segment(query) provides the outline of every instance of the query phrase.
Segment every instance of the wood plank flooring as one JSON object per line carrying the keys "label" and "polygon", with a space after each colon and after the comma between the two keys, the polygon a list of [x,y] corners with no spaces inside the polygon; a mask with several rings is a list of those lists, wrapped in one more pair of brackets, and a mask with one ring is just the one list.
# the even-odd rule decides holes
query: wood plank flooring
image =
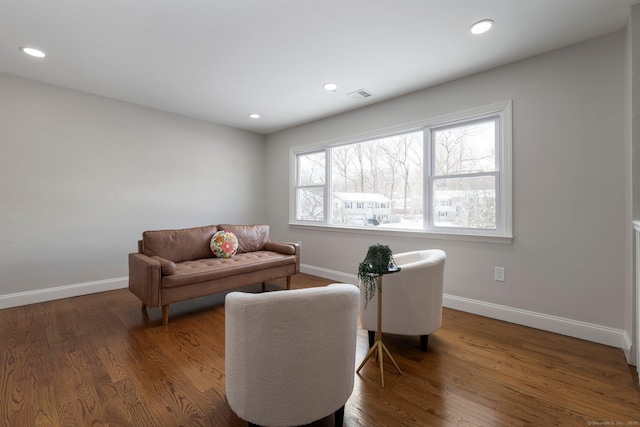
{"label": "wood plank flooring", "polygon": [[[109,292],[0,310],[0,426],[245,426],[226,405],[224,381],[224,317],[223,294],[172,305],[168,329],[161,325],[161,309],[151,309],[145,316],[137,299],[125,289]],[[398,375],[392,365],[385,366],[385,388],[381,390],[376,362],[370,360],[355,378],[355,389],[346,407],[344,426],[631,426],[640,424],[640,403],[635,370],[627,365],[622,350],[452,310],[444,309],[443,327],[429,338],[429,353],[419,352],[419,338],[385,335],[384,340],[404,374]],[[293,278],[292,288],[323,286],[332,281],[302,274]],[[356,366],[364,359],[368,346],[366,331],[359,330]],[[284,280],[268,284],[269,289],[284,288]],[[313,426],[331,426],[328,418]],[[245,290],[257,292],[261,286],[257,285]]]}

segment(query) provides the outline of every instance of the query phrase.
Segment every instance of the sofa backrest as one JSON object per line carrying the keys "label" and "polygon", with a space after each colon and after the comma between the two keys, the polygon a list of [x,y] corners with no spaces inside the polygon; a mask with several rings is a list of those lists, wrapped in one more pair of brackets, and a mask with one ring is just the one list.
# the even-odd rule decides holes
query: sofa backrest
{"label": "sofa backrest", "polygon": [[158,256],[176,262],[180,262],[205,258],[212,258],[213,254],[210,248],[210,241],[212,237],[218,230],[217,225],[210,225],[208,226],[182,229],[166,230],[153,230],[143,232],[142,247],[142,254],[149,256]]}
{"label": "sofa backrest", "polygon": [[241,225],[221,224],[217,226],[219,230],[224,230],[232,232],[236,235],[238,242],[238,248],[237,253],[253,252],[263,250],[266,243],[270,241],[270,230],[269,225],[264,224],[250,225]]}

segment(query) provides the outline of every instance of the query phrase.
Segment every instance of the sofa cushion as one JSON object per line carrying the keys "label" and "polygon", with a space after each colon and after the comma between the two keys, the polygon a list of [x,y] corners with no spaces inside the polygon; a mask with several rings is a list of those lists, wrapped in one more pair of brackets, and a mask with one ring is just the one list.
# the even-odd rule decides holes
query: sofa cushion
{"label": "sofa cushion", "polygon": [[268,251],[258,251],[236,255],[231,258],[213,258],[188,261],[176,264],[176,274],[162,277],[162,287],[174,287],[200,283],[206,281],[220,279],[226,277],[248,273],[273,267],[277,267],[296,263],[296,257],[292,255],[286,255]]}
{"label": "sofa cushion", "polygon": [[264,245],[270,240],[270,232],[269,225],[260,224],[258,225],[241,225],[219,224],[218,229],[230,231],[235,234],[238,240],[237,254],[249,252],[260,251],[264,249]]}
{"label": "sofa cushion", "polygon": [[175,263],[191,260],[214,257],[209,246],[212,237],[219,229],[214,225],[200,227],[169,230],[153,230],[143,232],[143,244],[144,254],[151,257],[158,256],[174,262]]}

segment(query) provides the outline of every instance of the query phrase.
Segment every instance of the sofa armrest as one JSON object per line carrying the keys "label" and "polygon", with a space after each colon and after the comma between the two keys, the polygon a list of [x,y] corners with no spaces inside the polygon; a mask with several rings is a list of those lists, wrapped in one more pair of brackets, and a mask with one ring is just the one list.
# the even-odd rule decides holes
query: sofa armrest
{"label": "sofa armrest", "polygon": [[129,290],[139,298],[146,306],[153,307],[158,307],[161,303],[160,299],[161,281],[161,264],[159,260],[137,253],[129,253]]}
{"label": "sofa armrest", "polygon": [[288,255],[295,255],[296,259],[296,274],[300,272],[300,243],[284,242],[280,242],[270,241],[265,244],[264,249],[270,251],[276,252]]}
{"label": "sofa armrest", "polygon": [[163,258],[159,256],[152,256],[151,258],[156,260],[160,262],[162,275],[165,276],[172,275],[176,273],[176,265],[173,261]]}
{"label": "sofa armrest", "polygon": [[287,255],[295,255],[299,250],[299,244],[290,243],[284,242],[278,242],[270,241],[264,244],[264,250],[276,252]]}

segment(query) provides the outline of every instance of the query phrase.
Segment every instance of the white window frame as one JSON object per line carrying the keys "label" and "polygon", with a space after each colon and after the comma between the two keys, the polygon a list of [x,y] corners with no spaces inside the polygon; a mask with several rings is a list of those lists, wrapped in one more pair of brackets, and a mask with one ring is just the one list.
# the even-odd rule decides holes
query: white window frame
{"label": "white window frame", "polygon": [[[513,238],[512,151],[512,102],[508,100],[441,116],[378,130],[355,136],[346,137],[304,147],[293,147],[290,151],[290,226],[316,229],[320,228],[328,231],[349,232],[366,234],[419,237],[458,240],[480,241],[496,243],[511,243]],[[423,128],[425,133],[424,148],[424,166],[423,185],[424,221],[422,230],[395,229],[334,225],[330,223],[331,213],[330,197],[332,180],[331,175],[330,148],[335,146],[360,142],[385,137],[395,134],[415,131]],[[433,201],[431,188],[432,180],[432,155],[431,130],[485,119],[497,116],[500,124],[497,129],[496,172],[497,179],[496,198],[496,230],[434,226],[432,218]],[[325,151],[325,162],[324,221],[306,221],[296,220],[297,169],[296,160],[299,154]]]}
{"label": "white window frame", "polygon": [[[290,209],[292,221],[303,223],[307,223],[326,224],[327,220],[327,215],[330,211],[331,207],[326,206],[330,202],[328,190],[330,186],[330,177],[328,167],[327,156],[330,151],[326,148],[322,148],[318,149],[301,151],[294,153],[293,194],[290,198],[293,202],[292,209]],[[301,220],[297,220],[297,208],[299,203],[298,196],[298,190],[303,189],[313,189],[316,188],[321,188],[323,191],[323,217],[322,221]],[[325,158],[325,184],[300,185],[299,169],[297,161],[298,156],[310,155],[323,152],[324,152]]]}
{"label": "white window frame", "polygon": [[[425,154],[426,176],[424,180],[424,200],[428,200],[425,205],[434,208],[434,192],[432,191],[434,182],[441,179],[464,178],[487,176],[494,176],[496,180],[496,226],[495,230],[472,228],[467,228],[436,226],[433,220],[433,211],[424,214],[425,223],[424,229],[435,233],[441,232],[449,234],[490,235],[503,235],[502,230],[506,227],[506,223],[509,217],[506,211],[506,202],[502,196],[506,190],[506,183],[503,177],[503,172],[506,162],[502,148],[504,139],[503,130],[503,112],[495,112],[469,118],[465,118],[434,126],[426,126],[425,131],[425,138],[429,141],[425,145]],[[436,145],[432,143],[432,135],[438,130],[485,121],[493,119],[497,120],[498,125],[496,129],[496,145],[495,149],[496,157],[495,171],[463,174],[446,175],[440,176],[434,174]]]}

